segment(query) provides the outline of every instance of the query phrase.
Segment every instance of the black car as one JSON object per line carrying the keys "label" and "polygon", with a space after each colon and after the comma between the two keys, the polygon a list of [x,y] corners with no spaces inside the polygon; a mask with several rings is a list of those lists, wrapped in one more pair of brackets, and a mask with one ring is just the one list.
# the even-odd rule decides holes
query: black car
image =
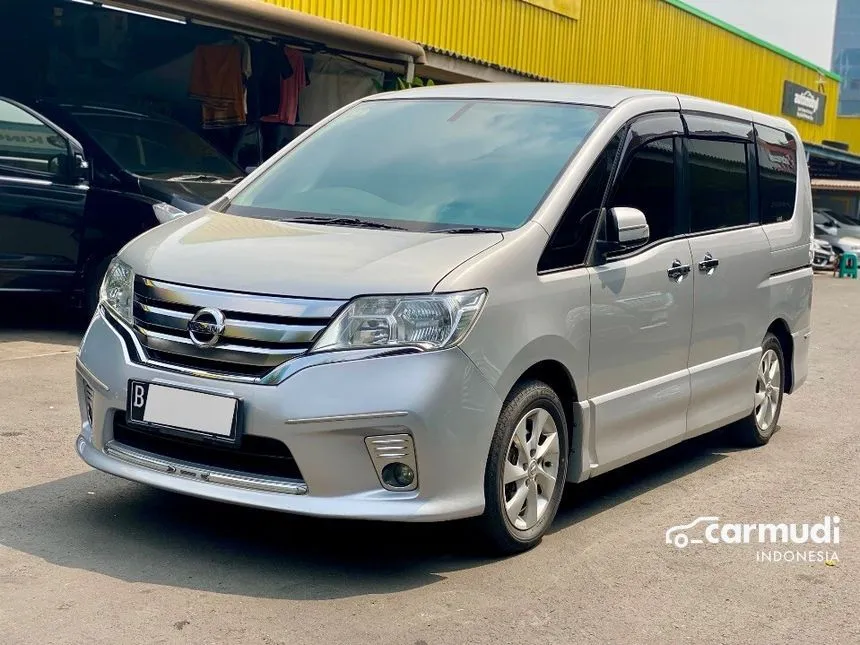
{"label": "black car", "polygon": [[38,102],[30,106],[0,97],[0,293],[66,293],[90,311],[96,307],[101,279],[111,257],[127,242],[145,230],[214,201],[245,175],[239,167],[191,130],[171,119],[111,107]]}

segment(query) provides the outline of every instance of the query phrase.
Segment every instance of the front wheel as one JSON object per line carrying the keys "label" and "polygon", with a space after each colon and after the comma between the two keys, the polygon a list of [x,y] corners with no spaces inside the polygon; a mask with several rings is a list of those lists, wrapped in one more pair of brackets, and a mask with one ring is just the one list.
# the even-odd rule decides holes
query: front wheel
{"label": "front wheel", "polygon": [[755,383],[754,406],[751,415],[737,424],[736,434],[740,442],[749,446],[760,446],[766,444],[776,431],[784,395],[785,383],[785,363],[783,351],[779,340],[769,332],[764,339]]}
{"label": "front wheel", "polygon": [[521,384],[511,393],[502,410],[491,446],[485,473],[485,511],[480,520],[484,533],[496,553],[511,554],[527,550],[538,544],[555,517],[561,498],[566,478],[569,451],[567,426],[561,401],[553,389],[538,380]]}

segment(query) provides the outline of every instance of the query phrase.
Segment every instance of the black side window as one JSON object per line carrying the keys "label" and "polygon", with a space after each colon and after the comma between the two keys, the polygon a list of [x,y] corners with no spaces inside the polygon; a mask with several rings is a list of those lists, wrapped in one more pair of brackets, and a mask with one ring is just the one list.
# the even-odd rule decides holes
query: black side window
{"label": "black side window", "polygon": [[619,133],[609,143],[591,169],[564,214],[552,235],[549,243],[538,264],[538,271],[549,271],[569,268],[583,264],[588,253],[597,219],[622,139],[624,133]]}
{"label": "black side window", "polygon": [[608,205],[610,207],[629,207],[638,209],[644,213],[649,225],[651,243],[678,234],[676,223],[675,166],[675,138],[666,138],[650,142],[637,149],[624,165]]}
{"label": "black side window", "polygon": [[32,115],[13,104],[0,100],[0,172],[19,174],[30,176],[42,176],[47,178],[60,174],[61,160],[69,155],[67,142],[57,133]]}
{"label": "black side window", "polygon": [[749,184],[746,144],[742,142],[696,139],[688,140],[691,230],[695,233],[749,224],[751,220],[750,213]]}
{"label": "black side window", "polygon": [[797,187],[797,143],[792,136],[784,132],[764,126],[756,126],[759,170],[759,190],[761,217],[762,225],[790,220],[794,215]]}

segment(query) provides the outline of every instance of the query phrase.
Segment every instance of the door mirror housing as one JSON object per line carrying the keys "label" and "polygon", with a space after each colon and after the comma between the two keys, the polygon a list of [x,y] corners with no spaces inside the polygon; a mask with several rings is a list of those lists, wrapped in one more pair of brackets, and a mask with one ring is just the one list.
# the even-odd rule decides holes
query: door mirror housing
{"label": "door mirror housing", "polygon": [[607,231],[615,234],[617,242],[622,249],[630,249],[645,245],[650,239],[650,229],[646,217],[642,211],[634,208],[616,207],[608,211]]}
{"label": "door mirror housing", "polygon": [[601,228],[602,234],[597,243],[597,258],[599,262],[604,262],[610,254],[619,253],[637,248],[646,245],[650,238],[650,228],[643,212],[635,208],[621,207],[615,207],[604,211],[603,224]]}
{"label": "door mirror housing", "polygon": [[91,168],[89,163],[82,151],[74,151],[71,160],[71,179],[83,182],[89,182],[91,178]]}

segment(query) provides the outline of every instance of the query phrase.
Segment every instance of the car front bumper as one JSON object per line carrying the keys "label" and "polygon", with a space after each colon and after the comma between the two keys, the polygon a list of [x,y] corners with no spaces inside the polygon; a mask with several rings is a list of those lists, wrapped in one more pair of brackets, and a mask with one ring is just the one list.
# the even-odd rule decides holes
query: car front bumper
{"label": "car front bumper", "polygon": [[[216,380],[151,367],[130,360],[127,344],[113,324],[97,312],[86,333],[78,357],[77,382],[82,424],[76,447],[83,460],[95,468],[123,478],[190,495],[256,507],[318,516],[407,521],[436,521],[479,515],[484,509],[483,480],[489,446],[503,402],[467,356],[457,348],[442,351],[388,356],[311,366],[294,373],[277,386]],[[115,419],[124,419],[129,379],[236,397],[242,401],[242,430],[244,435],[275,439],[286,445],[301,473],[301,479],[278,481],[187,459],[182,461],[128,447],[114,439]],[[381,483],[364,438],[370,436],[410,434],[417,464],[417,489],[409,491],[386,490]]]}

